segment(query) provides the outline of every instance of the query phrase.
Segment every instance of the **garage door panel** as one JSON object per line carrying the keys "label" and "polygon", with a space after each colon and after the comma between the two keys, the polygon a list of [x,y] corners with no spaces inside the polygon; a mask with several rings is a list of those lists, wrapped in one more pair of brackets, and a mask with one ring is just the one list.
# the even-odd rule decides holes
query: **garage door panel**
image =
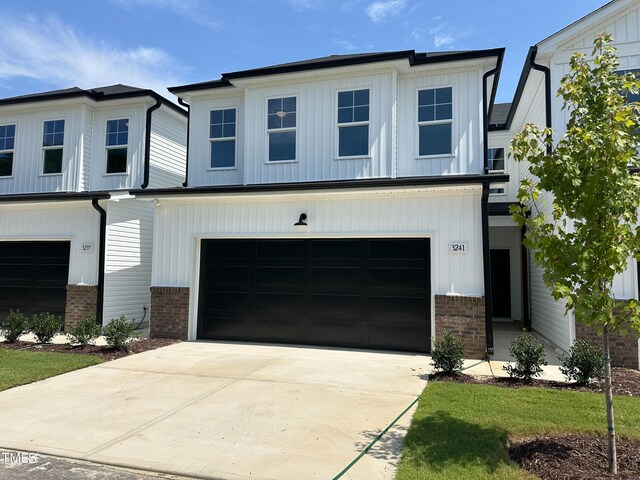
{"label": "garage door panel", "polygon": [[207,274],[207,285],[249,285],[251,282],[251,278],[252,272],[249,266],[209,266]]}
{"label": "garage door panel", "polygon": [[[238,240],[203,240],[201,260],[201,278],[198,315],[198,336],[202,338],[270,341],[407,350],[425,352],[429,349],[430,286],[429,239],[269,239],[243,240],[241,248],[233,248],[232,244]],[[244,269],[243,278],[249,282],[240,286],[245,296],[235,300],[228,297],[238,291],[237,278],[228,268]],[[238,258],[223,258],[221,252],[228,252]],[[215,259],[208,258],[208,252],[215,252]]]}

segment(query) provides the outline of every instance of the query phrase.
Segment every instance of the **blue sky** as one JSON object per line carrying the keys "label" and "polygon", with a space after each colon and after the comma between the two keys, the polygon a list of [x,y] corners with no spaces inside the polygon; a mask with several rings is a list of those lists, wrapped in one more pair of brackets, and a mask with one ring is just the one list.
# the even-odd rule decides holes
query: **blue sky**
{"label": "blue sky", "polygon": [[446,2],[429,0],[56,0],[22,0],[18,2],[4,2],[1,14],[3,33],[0,48],[0,98],[73,86],[87,88],[118,83],[150,88],[167,95],[165,87],[220,78],[221,73],[334,54],[395,50],[437,51],[507,47],[497,101],[511,101],[528,47],[604,4],[606,0],[450,0]]}

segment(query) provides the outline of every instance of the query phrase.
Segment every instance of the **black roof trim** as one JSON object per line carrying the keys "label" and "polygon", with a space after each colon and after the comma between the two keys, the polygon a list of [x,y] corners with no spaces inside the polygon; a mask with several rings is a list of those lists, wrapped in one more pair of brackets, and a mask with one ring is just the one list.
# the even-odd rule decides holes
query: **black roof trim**
{"label": "black roof trim", "polygon": [[495,49],[475,50],[452,52],[439,52],[417,53],[413,50],[383,52],[346,55],[337,55],[246,70],[226,73],[219,80],[202,82],[180,86],[170,87],[169,91],[174,94],[182,92],[217,88],[232,86],[230,80],[235,79],[272,75],[356,65],[404,59],[408,60],[411,66],[485,58],[495,56],[502,57],[505,51],[504,47]]}
{"label": "black roof trim", "polygon": [[243,185],[224,185],[200,187],[153,189],[134,189],[129,192],[133,195],[150,196],[191,195],[210,195],[234,193],[256,193],[344,189],[390,187],[414,187],[482,184],[486,182],[509,182],[509,174],[473,174],[471,175],[446,175],[417,177],[395,178],[342,180],[330,181],[279,183]]}
{"label": "black roof trim", "polygon": [[24,202],[47,201],[62,201],[85,200],[91,200],[95,198],[100,199],[107,199],[111,198],[110,193],[106,192],[53,192],[51,193],[38,193],[18,194],[0,195],[0,203],[7,202]]}
{"label": "black roof trim", "polygon": [[186,111],[181,107],[150,89],[142,89],[119,84],[104,87],[100,87],[86,90],[75,87],[65,89],[19,96],[0,99],[0,106],[58,100],[73,98],[85,97],[95,101],[102,101],[142,97],[148,96],[186,117],[187,115]]}

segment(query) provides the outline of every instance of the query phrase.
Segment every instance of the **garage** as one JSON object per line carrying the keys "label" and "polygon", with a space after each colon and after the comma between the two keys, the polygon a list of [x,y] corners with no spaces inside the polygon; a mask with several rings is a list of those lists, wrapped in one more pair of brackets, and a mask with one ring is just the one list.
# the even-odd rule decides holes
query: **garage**
{"label": "garage", "polygon": [[70,248],[70,241],[16,241],[14,242],[0,242],[0,319],[4,319],[9,310],[18,308],[25,314],[29,316],[42,312],[50,312],[64,317],[66,300],[66,287],[68,280]]}
{"label": "garage", "polygon": [[361,238],[355,239],[215,239],[202,241],[197,332],[198,339],[213,339],[293,343],[426,352],[430,349],[430,273],[429,240],[425,238]]}

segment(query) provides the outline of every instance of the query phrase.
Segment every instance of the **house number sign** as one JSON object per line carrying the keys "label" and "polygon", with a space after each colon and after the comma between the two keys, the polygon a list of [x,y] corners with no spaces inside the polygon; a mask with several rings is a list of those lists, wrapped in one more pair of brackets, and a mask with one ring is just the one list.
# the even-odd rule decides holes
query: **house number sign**
{"label": "house number sign", "polygon": [[469,251],[469,247],[468,242],[450,242],[449,247],[449,254],[452,255],[464,255],[468,253]]}
{"label": "house number sign", "polygon": [[93,253],[94,249],[94,244],[91,242],[85,242],[81,244],[81,252],[84,253]]}

